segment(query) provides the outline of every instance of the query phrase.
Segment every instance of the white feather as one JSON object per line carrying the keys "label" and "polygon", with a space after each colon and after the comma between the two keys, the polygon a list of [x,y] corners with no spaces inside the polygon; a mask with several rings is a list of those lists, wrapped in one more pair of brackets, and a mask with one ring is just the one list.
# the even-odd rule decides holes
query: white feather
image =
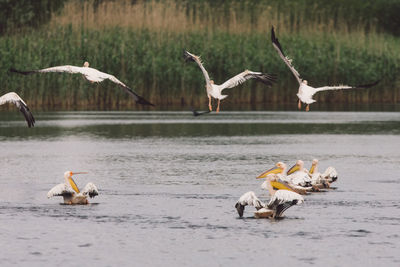
{"label": "white feather", "polygon": [[49,198],[55,196],[63,196],[67,194],[71,194],[71,195],[75,194],[75,192],[72,188],[68,186],[64,183],[63,184],[59,184],[55,186],[47,193],[47,197]]}
{"label": "white feather", "polygon": [[97,188],[94,184],[90,182],[90,183],[87,184],[84,188],[82,192],[82,194],[87,196],[88,194],[90,197],[94,197],[98,195],[99,193]]}

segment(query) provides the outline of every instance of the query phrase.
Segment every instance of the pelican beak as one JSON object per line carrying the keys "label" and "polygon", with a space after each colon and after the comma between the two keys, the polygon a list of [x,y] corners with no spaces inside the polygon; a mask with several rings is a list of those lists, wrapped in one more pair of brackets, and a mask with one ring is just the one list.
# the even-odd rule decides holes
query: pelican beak
{"label": "pelican beak", "polygon": [[270,169],[259,175],[257,178],[258,179],[267,177],[270,174],[277,174],[282,172],[282,169],[278,167],[274,167]]}
{"label": "pelican beak", "polygon": [[87,172],[71,172],[71,177],[68,178],[70,184],[72,188],[75,192],[80,193],[80,191],[74,180],[72,179],[72,175],[79,174],[87,174]]}
{"label": "pelican beak", "polygon": [[287,175],[289,175],[299,170],[300,168],[298,164],[296,164],[290,168],[287,172]]}
{"label": "pelican beak", "polygon": [[81,174],[86,174],[89,172],[72,172],[72,175]]}
{"label": "pelican beak", "polygon": [[315,169],[315,164],[313,164],[310,169],[309,172],[311,174],[313,174]]}

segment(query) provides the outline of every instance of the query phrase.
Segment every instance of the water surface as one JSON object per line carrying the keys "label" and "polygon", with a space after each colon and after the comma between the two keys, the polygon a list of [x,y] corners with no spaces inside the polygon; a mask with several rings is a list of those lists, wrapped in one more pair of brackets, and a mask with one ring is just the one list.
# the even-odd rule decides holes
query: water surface
{"label": "water surface", "polygon": [[[36,128],[28,129],[21,115],[16,112],[1,112],[0,117],[0,220],[1,266],[69,266],[72,262],[102,266],[232,266],[256,265],[324,266],[400,266],[400,231],[400,174],[398,170],[400,159],[400,115],[393,112],[225,112],[195,117],[188,112],[45,112],[36,114]],[[279,160],[292,165],[296,159],[303,159],[308,167],[313,158],[319,158],[322,171],[329,166],[334,166],[340,175],[334,191],[307,195],[305,204],[288,209],[283,220],[276,221],[252,219],[253,208],[246,209],[244,219],[238,219],[234,205],[241,194],[251,190],[265,200],[269,197],[260,187],[261,181],[254,178]],[[61,205],[61,198],[47,199],[46,194],[49,189],[62,181],[65,170],[88,171],[87,175],[76,176],[75,181],[82,187],[91,180],[98,186],[101,194],[86,206],[73,206]]]}

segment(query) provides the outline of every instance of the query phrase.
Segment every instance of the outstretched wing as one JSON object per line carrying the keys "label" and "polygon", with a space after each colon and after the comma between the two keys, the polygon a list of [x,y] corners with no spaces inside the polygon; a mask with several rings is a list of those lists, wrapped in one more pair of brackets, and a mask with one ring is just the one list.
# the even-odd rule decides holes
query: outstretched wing
{"label": "outstretched wing", "polygon": [[352,89],[359,89],[372,87],[376,85],[381,81],[379,80],[372,83],[368,84],[353,86],[344,85],[334,86],[327,86],[315,88],[316,93],[317,92],[331,90],[335,90]]}
{"label": "outstretched wing", "polygon": [[255,72],[247,70],[239,74],[228,80],[221,85],[222,90],[227,88],[231,88],[241,84],[250,79],[255,79],[269,86],[271,86],[276,80],[276,76],[273,74],[268,74],[259,72]]}
{"label": "outstretched wing", "polygon": [[72,188],[68,187],[64,182],[63,184],[59,184],[55,186],[47,193],[47,197],[49,198],[55,196],[72,197],[75,193]]}
{"label": "outstretched wing", "polygon": [[82,192],[83,195],[89,195],[90,198],[92,198],[98,195],[99,193],[97,187],[92,183],[88,183],[85,187],[83,191]]}
{"label": "outstretched wing", "polygon": [[128,94],[132,95],[136,103],[144,105],[148,105],[153,106],[155,105],[153,104],[138,94],[132,89],[130,88],[119,80],[114,76],[109,74],[103,73],[104,74],[104,79],[108,79],[113,82],[117,84],[125,90]]}
{"label": "outstretched wing", "polygon": [[206,83],[208,86],[212,86],[211,85],[210,79],[208,73],[204,67],[201,61],[200,57],[190,53],[189,52],[184,50],[184,57],[185,61],[193,61],[197,63],[203,73]]}
{"label": "outstretched wing", "polygon": [[254,192],[250,191],[241,196],[237,202],[235,206],[235,207],[237,210],[240,217],[244,216],[243,215],[244,209],[247,205],[253,206],[258,210],[265,207],[265,205],[262,201],[258,199]]}
{"label": "outstretched wing", "polygon": [[271,38],[273,47],[276,49],[279,55],[285,63],[289,68],[294,75],[300,85],[302,82],[302,80],[299,73],[298,72],[293,66],[292,64],[292,60],[290,59],[286,56],[285,55],[281,46],[278,40],[278,38],[276,38],[274,30],[274,28],[272,25],[271,34]]}
{"label": "outstretched wing", "polygon": [[33,127],[35,122],[35,120],[33,116],[25,102],[14,92],[10,92],[0,97],[0,105],[2,105],[6,103],[11,103],[15,105],[21,112],[24,116],[26,121],[27,121],[28,127]]}
{"label": "outstretched wing", "polygon": [[35,70],[22,71],[14,69],[15,68],[10,68],[10,71],[13,72],[21,74],[26,75],[37,73],[59,72],[63,72],[75,74],[75,73],[79,73],[84,74],[85,68],[81,67],[73,66],[69,65],[65,65],[63,66],[57,66],[43,69]]}
{"label": "outstretched wing", "polygon": [[304,200],[302,196],[297,193],[291,191],[285,190],[277,190],[271,199],[267,206],[269,209],[276,210],[274,217],[281,217],[284,211],[294,205],[300,204],[304,202]]}

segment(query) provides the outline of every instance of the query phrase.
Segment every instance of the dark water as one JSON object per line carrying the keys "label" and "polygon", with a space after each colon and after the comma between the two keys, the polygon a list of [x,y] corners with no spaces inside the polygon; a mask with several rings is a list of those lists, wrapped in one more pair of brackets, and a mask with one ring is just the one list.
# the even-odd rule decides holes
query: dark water
{"label": "dark water", "polygon": [[[18,112],[1,112],[0,117],[0,224],[0,266],[68,266],[80,264],[90,266],[256,266],[400,266],[400,113],[376,112],[226,112],[198,117],[182,112],[69,112],[36,114],[36,128],[28,129]],[[243,220],[238,218],[234,205],[242,193],[252,190],[266,201],[267,195],[260,187],[261,181],[254,178],[279,160],[291,165],[297,159],[304,159],[308,168],[313,158],[319,158],[321,170],[333,165],[340,175],[335,190],[306,196],[305,204],[288,209],[283,220],[276,221],[252,219],[253,210],[249,208]],[[50,188],[63,181],[63,174],[65,170],[88,171],[87,175],[76,176],[75,181],[82,187],[91,180],[99,187],[100,195],[87,206],[74,206],[60,205],[62,198],[46,199],[46,193]]]}

